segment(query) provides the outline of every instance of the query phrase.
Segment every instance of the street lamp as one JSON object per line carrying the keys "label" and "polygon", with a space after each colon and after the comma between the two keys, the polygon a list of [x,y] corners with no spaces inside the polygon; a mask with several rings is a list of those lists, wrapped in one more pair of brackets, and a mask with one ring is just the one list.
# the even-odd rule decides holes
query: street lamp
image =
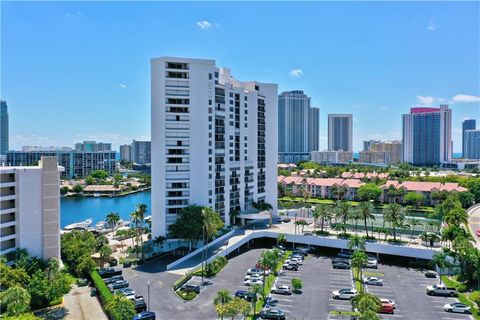
{"label": "street lamp", "polygon": [[151,282],[147,281],[147,300],[148,304],[147,307],[150,312],[150,283]]}

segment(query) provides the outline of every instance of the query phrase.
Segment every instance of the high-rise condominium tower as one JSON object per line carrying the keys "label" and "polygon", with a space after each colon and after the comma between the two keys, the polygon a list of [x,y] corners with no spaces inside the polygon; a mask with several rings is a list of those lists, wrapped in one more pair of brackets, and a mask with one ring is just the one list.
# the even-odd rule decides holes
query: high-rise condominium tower
{"label": "high-rise condominium tower", "polygon": [[452,112],[447,105],[441,105],[440,108],[427,108],[425,107],[411,108],[410,113],[403,115],[403,152],[404,162],[412,163],[414,165],[437,165],[443,162],[450,161],[452,154]]}
{"label": "high-rise condominium tower", "polygon": [[6,101],[2,100],[0,100],[0,155],[6,155],[6,154],[9,149],[9,127],[8,110]]}
{"label": "high-rise condominium tower", "polygon": [[462,122],[462,157],[465,158],[466,158],[466,149],[465,142],[466,138],[465,134],[466,130],[475,130],[476,128],[476,120],[474,119],[467,119]]}
{"label": "high-rise condominium tower", "polygon": [[466,130],[464,135],[465,143],[465,149],[464,158],[471,159],[480,159],[480,130]]}
{"label": "high-rise condominium tower", "polygon": [[297,90],[280,93],[278,100],[278,138],[279,162],[295,163],[301,160],[306,160],[310,158],[310,152],[318,150],[319,146],[319,108],[310,108],[310,98],[303,91]]}
{"label": "high-rise condominium tower", "polygon": [[353,123],[352,114],[328,114],[328,151],[336,151],[340,150],[347,151],[351,152],[353,148],[352,146],[353,142]]}
{"label": "high-rise condominium tower", "polygon": [[192,204],[210,206],[221,215],[227,225],[230,224],[230,213],[251,209],[253,202],[268,202],[276,211],[277,195],[276,171],[277,157],[277,85],[255,82],[241,82],[232,77],[229,69],[216,67],[214,60],[209,60],[164,57],[151,60],[151,126],[152,148],[152,231],[153,237],[168,234],[168,226],[174,222],[184,206]]}

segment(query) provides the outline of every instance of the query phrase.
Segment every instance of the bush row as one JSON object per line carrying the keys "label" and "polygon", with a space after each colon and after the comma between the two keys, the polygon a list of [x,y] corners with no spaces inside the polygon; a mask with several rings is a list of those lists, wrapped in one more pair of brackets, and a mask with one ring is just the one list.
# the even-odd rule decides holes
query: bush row
{"label": "bush row", "polygon": [[219,273],[227,264],[228,263],[228,259],[222,256],[215,258],[212,262],[207,264],[205,268],[205,270],[200,270],[195,272],[194,275],[198,276],[202,276],[202,272],[205,277],[212,277]]}

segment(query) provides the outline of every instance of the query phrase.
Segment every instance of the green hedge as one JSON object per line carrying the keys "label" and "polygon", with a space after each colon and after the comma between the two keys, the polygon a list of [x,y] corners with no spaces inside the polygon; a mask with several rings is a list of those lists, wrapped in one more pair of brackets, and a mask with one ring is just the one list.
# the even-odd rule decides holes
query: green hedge
{"label": "green hedge", "polygon": [[90,275],[94,284],[96,288],[101,301],[104,306],[113,298],[113,296],[109,289],[97,271],[91,271]]}
{"label": "green hedge", "polygon": [[202,276],[202,272],[205,277],[212,277],[219,273],[228,263],[228,259],[222,256],[215,258],[211,263],[208,263],[205,269],[205,271],[201,269],[193,273],[193,275],[198,276]]}
{"label": "green hedge", "polygon": [[173,286],[174,291],[176,291],[187,282],[192,278],[193,274],[191,273],[187,273],[187,274],[176,281]]}

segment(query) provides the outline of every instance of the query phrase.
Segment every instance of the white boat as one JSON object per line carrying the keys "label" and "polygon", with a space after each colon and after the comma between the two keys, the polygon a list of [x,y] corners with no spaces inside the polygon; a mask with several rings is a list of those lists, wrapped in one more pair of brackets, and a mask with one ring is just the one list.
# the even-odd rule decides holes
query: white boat
{"label": "white boat", "polygon": [[107,223],[104,221],[100,221],[96,223],[95,228],[97,230],[102,230],[106,228],[107,227]]}
{"label": "white boat", "polygon": [[93,219],[89,218],[85,220],[84,221],[71,224],[64,227],[64,230],[84,229],[87,229],[91,224]]}

